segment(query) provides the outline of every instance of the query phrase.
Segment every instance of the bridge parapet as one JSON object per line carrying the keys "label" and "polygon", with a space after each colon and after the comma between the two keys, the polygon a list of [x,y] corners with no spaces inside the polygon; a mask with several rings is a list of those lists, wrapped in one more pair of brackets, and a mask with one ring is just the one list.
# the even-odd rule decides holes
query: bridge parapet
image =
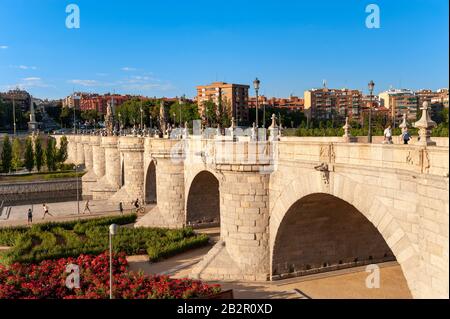
{"label": "bridge parapet", "polygon": [[381,168],[402,170],[409,171],[416,173],[443,176],[448,176],[449,169],[448,152],[448,148],[444,147],[427,147],[416,145],[394,145],[372,144],[338,143],[311,142],[301,141],[281,141],[278,146],[278,161],[294,161],[324,163],[339,165],[363,166],[367,168]]}

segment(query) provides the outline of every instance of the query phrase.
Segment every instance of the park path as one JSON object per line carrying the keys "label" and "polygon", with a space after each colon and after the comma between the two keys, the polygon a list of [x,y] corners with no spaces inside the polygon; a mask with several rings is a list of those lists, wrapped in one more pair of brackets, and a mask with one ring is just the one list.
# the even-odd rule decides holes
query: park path
{"label": "park path", "polygon": [[[327,299],[351,299],[355,298],[380,299],[390,298],[407,299],[412,298],[403,275],[401,268],[396,262],[380,263],[380,288],[370,289],[366,287],[366,279],[369,274],[365,270],[364,266],[307,276],[271,282],[233,282],[207,281],[211,283],[217,283],[221,285],[223,290],[233,289],[234,295],[236,299]],[[164,274],[176,278],[187,278],[195,264],[199,262],[219,238],[219,228],[196,230],[210,235],[211,240],[208,246],[189,251],[156,263],[149,263],[147,255],[133,256],[128,256],[129,269],[133,271],[142,271],[146,274]]]}

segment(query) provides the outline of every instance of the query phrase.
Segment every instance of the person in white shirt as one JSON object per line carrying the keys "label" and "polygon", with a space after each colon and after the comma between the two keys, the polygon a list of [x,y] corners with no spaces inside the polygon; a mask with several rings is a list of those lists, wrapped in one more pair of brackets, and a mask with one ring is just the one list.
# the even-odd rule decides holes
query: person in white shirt
{"label": "person in white shirt", "polygon": [[390,124],[384,131],[384,143],[391,144],[392,144],[392,132]]}

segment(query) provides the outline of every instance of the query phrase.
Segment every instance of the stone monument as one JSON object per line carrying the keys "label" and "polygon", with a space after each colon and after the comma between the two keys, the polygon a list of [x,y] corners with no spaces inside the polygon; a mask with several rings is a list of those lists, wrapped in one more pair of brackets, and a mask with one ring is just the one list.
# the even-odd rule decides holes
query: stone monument
{"label": "stone monument", "polygon": [[30,97],[30,120],[28,123],[28,127],[29,131],[34,132],[38,130],[39,124],[36,120],[35,115],[34,105],[32,97]]}

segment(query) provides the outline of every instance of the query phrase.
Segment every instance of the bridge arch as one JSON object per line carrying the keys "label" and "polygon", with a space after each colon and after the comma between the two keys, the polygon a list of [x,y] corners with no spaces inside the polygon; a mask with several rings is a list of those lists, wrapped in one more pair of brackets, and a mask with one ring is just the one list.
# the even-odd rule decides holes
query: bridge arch
{"label": "bridge arch", "polygon": [[145,203],[149,204],[156,203],[157,201],[157,189],[156,170],[156,166],[154,161],[152,160],[149,164],[146,170],[145,185]]}
{"label": "bridge arch", "polygon": [[198,172],[189,184],[186,205],[186,225],[199,225],[203,224],[216,225],[220,225],[220,202],[219,179],[212,173],[206,170]]}
{"label": "bridge arch", "polygon": [[[270,250],[270,273],[274,279],[278,273],[292,273],[296,275],[306,274],[308,269],[321,268],[330,270],[346,267],[345,263],[364,264],[374,263],[395,258],[400,265],[410,291],[415,297],[416,285],[416,279],[420,271],[419,266],[419,258],[415,249],[405,232],[392,214],[393,207],[386,205],[387,200],[376,193],[374,189],[344,175],[332,173],[330,185],[325,186],[313,181],[317,181],[317,172],[313,172],[306,176],[292,180],[284,186],[272,207],[269,226],[270,230],[269,246]],[[320,255],[321,248],[314,243],[328,241],[328,247],[323,247],[323,251],[332,251],[331,255]],[[353,243],[351,247],[346,249],[342,242],[346,240]],[[305,241],[305,232],[309,232],[311,236],[318,236]],[[364,242],[357,245],[353,245],[357,237]],[[307,250],[313,248],[318,249],[315,253]],[[371,253],[363,253],[368,247]],[[309,260],[303,263],[299,260]]]}

